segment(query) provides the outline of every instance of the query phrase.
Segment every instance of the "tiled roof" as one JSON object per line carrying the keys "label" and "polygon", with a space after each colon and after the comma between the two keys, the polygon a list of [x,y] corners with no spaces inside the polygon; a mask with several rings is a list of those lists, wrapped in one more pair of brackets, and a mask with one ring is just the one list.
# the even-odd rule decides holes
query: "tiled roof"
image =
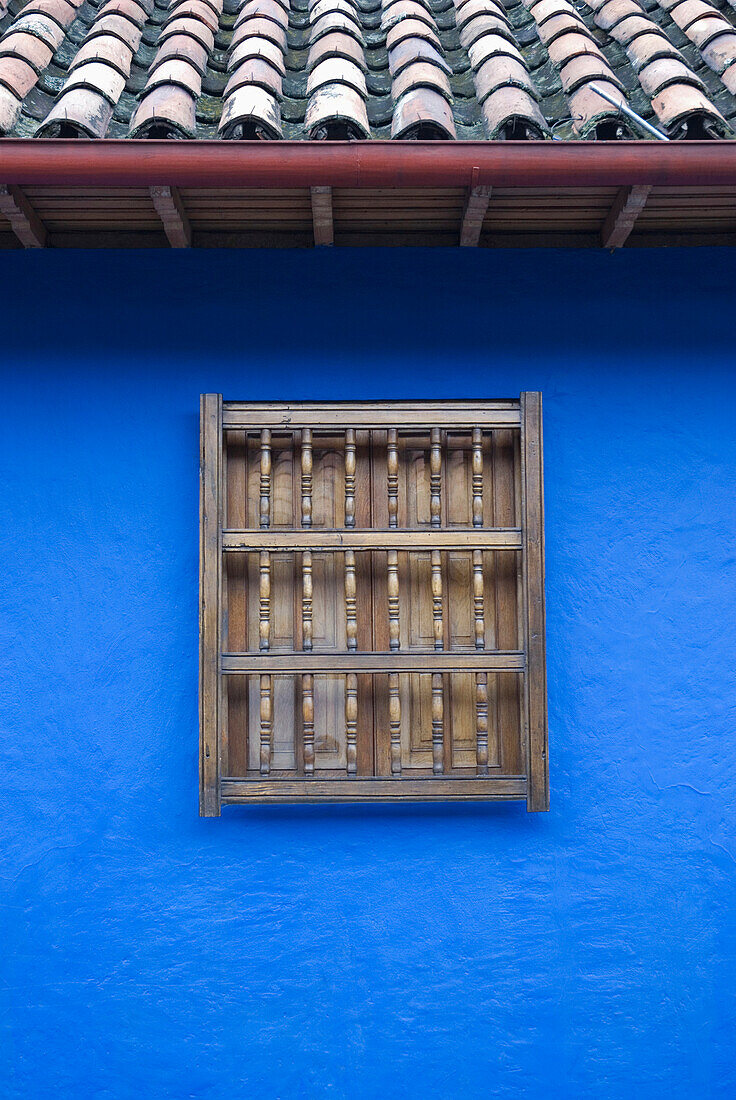
{"label": "tiled roof", "polygon": [[0,134],[18,137],[348,139],[391,138],[527,139],[640,137],[637,128],[592,88],[599,87],[674,138],[733,137],[736,123],[736,0],[612,0],[351,0],[171,0],[170,5],[149,0],[0,0]]}

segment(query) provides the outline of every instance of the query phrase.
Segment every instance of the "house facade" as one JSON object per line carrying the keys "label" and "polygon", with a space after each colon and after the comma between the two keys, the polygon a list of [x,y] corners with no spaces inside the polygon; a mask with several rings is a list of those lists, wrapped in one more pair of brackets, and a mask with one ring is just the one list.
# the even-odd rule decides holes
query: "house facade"
{"label": "house facade", "polygon": [[[5,253],[6,316],[2,371],[6,416],[0,439],[2,607],[4,1094],[10,1096],[492,1096],[727,1097],[733,1090],[734,665],[736,390],[731,362],[734,259],[726,249],[588,251],[366,250],[81,252],[52,250]],[[544,395],[547,635],[551,811],[527,815],[523,803],[229,806],[214,820],[198,817],[197,727],[198,409],[202,391],[244,400],[500,397],[537,389]]]}
{"label": "house facade", "polygon": [[[724,0],[0,0],[0,271],[2,275],[0,483],[0,708],[3,859],[0,863],[0,1096],[28,1100],[336,1099],[723,1100],[736,1096],[736,891],[736,376],[733,363],[736,218],[736,11]],[[352,422],[339,422],[345,517],[360,511],[363,476],[380,482],[380,522],[326,523],[321,545],[386,554],[365,585],[346,551],[340,659],[311,653],[311,546],[313,439],[293,423],[292,512],[271,531],[270,424],[257,424],[260,459],[225,527],[216,491],[200,507],[200,400],[204,408],[253,415],[253,403],[383,402],[380,443],[367,458]],[[398,496],[400,431],[389,415],[396,402],[431,402],[427,517],[405,525]],[[330,797],[369,781],[376,801],[310,802],[325,759],[312,680],[345,672],[344,740],[331,755]],[[491,511],[483,491],[499,408],[522,440],[507,466],[522,485],[534,456],[536,507]],[[294,599],[288,653],[272,654],[271,558],[285,538],[301,539],[302,622]],[[495,673],[536,683],[535,710],[520,689],[509,729],[519,750],[507,775],[488,747],[488,696]],[[494,589],[530,611],[515,641],[488,635],[483,557],[499,550],[522,564]],[[441,561],[461,540],[474,556],[462,663],[454,665]],[[460,419],[465,516],[448,531],[440,414],[459,405],[492,420]],[[407,657],[401,617],[407,598],[392,528],[424,553],[422,643]],[[239,641],[223,654],[222,553],[261,551],[240,606]],[[246,698],[223,754],[222,677],[261,670],[260,695]],[[301,679],[301,720],[273,723],[272,679],[284,670]],[[456,707],[447,684],[459,667],[478,692]],[[423,702],[401,692],[400,675],[432,679]],[[203,466],[217,489],[221,419]],[[456,761],[448,731],[462,710],[466,733]],[[544,404],[543,532],[540,431],[524,432]],[[361,591],[377,608],[368,645]],[[542,544],[546,559],[546,693],[542,593]],[[358,672],[388,683],[361,695]],[[200,697],[200,632],[209,669]],[[419,738],[413,705],[432,721]],[[369,764],[365,729],[382,750]]]}

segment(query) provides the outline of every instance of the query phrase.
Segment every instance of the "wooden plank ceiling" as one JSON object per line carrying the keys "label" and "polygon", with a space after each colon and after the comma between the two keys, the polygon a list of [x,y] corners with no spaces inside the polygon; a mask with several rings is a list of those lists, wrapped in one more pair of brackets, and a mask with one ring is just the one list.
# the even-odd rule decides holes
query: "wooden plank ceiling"
{"label": "wooden plank ceiling", "polygon": [[320,187],[278,188],[118,187],[58,186],[0,186],[0,248],[51,247],[59,248],[391,246],[409,245],[485,247],[626,247],[676,245],[730,245],[736,242],[736,186],[692,187],[492,187],[406,188]]}

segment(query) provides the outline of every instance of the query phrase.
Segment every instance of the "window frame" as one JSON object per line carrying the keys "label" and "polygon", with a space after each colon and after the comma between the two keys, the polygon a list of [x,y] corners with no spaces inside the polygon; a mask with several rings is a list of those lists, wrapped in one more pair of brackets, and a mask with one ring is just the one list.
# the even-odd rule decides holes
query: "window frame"
{"label": "window frame", "polygon": [[[201,395],[200,468],[200,815],[219,816],[223,804],[298,802],[525,800],[529,811],[549,810],[547,701],[545,647],[542,398],[540,392],[523,392],[517,400],[502,401],[278,403],[223,402],[221,394]],[[226,553],[255,550],[278,544],[296,552],[303,549],[352,539],[355,545],[389,551],[393,537],[402,545],[453,547],[452,532],[438,526],[421,532],[393,527],[392,533],[356,529],[321,532],[298,526],[276,534],[261,523],[261,529],[236,532],[225,528],[225,476],[226,431],[272,431],[277,429],[344,432],[348,429],[493,429],[518,431],[521,525],[511,540],[501,529],[478,528],[476,541],[470,543],[488,549],[515,548],[520,554],[522,649],[510,654],[485,649],[461,656],[450,651],[423,654],[346,652],[323,655],[311,653],[229,655],[223,648],[223,561]],[[393,671],[448,672],[459,668],[522,676],[520,719],[524,770],[521,775],[433,776],[428,777],[347,775],[333,779],[304,775],[292,777],[233,777],[222,773],[223,685],[227,675],[275,675],[279,670],[295,674],[326,669],[345,675]]]}

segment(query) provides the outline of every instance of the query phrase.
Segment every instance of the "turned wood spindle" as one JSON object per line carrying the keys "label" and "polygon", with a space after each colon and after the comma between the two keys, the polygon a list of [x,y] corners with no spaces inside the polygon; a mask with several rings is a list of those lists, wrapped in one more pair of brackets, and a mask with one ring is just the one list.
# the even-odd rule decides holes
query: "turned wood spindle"
{"label": "turned wood spindle", "polygon": [[261,550],[260,557],[259,611],[259,648],[263,651],[268,650],[270,646],[271,593],[271,567],[270,552]]}
{"label": "turned wood spindle", "polygon": [[311,651],[313,646],[313,580],[312,557],[311,551],[304,551],[302,555],[302,648],[306,651]]}
{"label": "turned wood spindle", "polygon": [[387,475],[389,528],[396,528],[398,524],[398,430],[392,427],[387,434]]}
{"label": "turned wood spindle", "polygon": [[345,710],[347,775],[353,775],[357,774],[357,726],[358,710],[357,691],[358,683],[356,674],[348,673],[345,680]]}
{"label": "turned wood spindle", "polygon": [[305,427],[302,431],[301,452],[301,519],[302,527],[307,528],[312,527],[312,483],[313,467],[312,430]]}
{"label": "turned wood spindle", "polygon": [[478,776],[488,775],[488,700],[487,673],[476,673],[476,769]]}
{"label": "turned wood spindle", "polygon": [[473,594],[475,637],[475,649],[483,649],[485,645],[484,595],[483,552],[477,548],[473,553]]}
{"label": "turned wood spindle", "polygon": [[444,644],[443,623],[442,590],[441,551],[434,549],[431,553],[431,588],[432,598],[433,620],[434,650],[443,650]]}
{"label": "turned wood spindle", "polygon": [[401,772],[401,704],[399,686],[399,673],[389,673],[389,717],[390,739],[391,774],[398,776]]}
{"label": "turned wood spindle", "polygon": [[345,594],[346,628],[347,650],[353,652],[357,650],[357,615],[355,551],[345,551],[344,559],[345,569]]}
{"label": "turned wood spindle", "polygon": [[473,527],[479,527],[483,526],[483,465],[482,442],[482,432],[480,428],[474,428],[472,435],[472,505]]}
{"label": "turned wood spindle", "polygon": [[304,775],[314,775],[315,754],[314,745],[314,674],[307,673],[302,676],[302,706]]}
{"label": "turned wood spindle", "polygon": [[268,775],[270,771],[272,742],[272,717],[273,713],[272,700],[272,676],[263,673],[260,677],[260,775]]}
{"label": "turned wood spindle", "polygon": [[259,521],[261,529],[270,527],[271,505],[271,485],[272,465],[271,442],[271,429],[262,429],[261,434],[260,475],[260,510]]}
{"label": "turned wood spindle", "polygon": [[388,568],[387,588],[389,621],[389,647],[391,651],[398,651],[400,646],[399,596],[398,552],[390,549],[387,554]]}
{"label": "turned wood spindle", "polygon": [[442,774],[444,770],[443,760],[444,754],[444,706],[443,675],[435,672],[432,676],[431,709],[432,723],[433,774]]}
{"label": "turned wood spindle", "polygon": [[356,473],[356,429],[348,428],[345,434],[345,528],[355,528],[355,495]]}
{"label": "turned wood spindle", "polygon": [[439,428],[433,428],[431,432],[430,467],[430,514],[432,527],[440,527],[441,523],[441,432]]}

